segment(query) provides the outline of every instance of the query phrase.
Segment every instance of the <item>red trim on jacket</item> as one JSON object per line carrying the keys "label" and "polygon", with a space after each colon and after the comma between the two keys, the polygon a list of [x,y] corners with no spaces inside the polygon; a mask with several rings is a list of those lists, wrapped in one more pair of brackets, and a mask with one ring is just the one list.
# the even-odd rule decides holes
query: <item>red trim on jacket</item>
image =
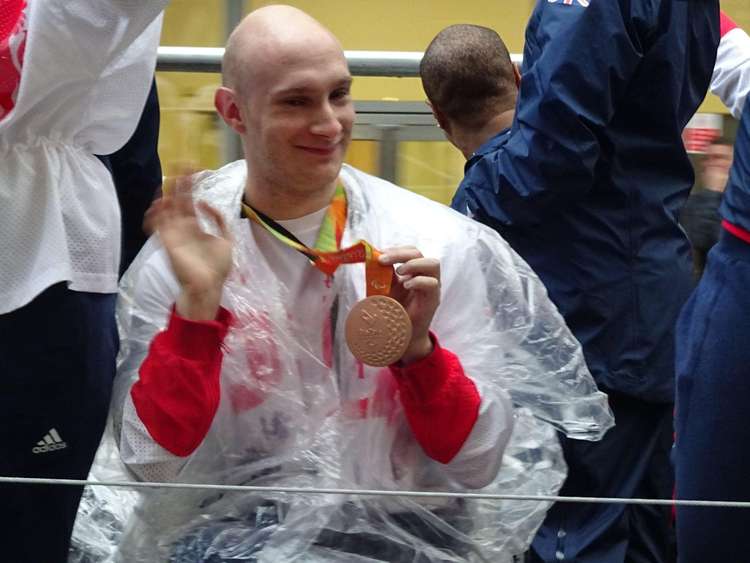
{"label": "red trim on jacket", "polygon": [[405,366],[391,365],[390,369],[399,386],[400,396],[406,416],[415,437],[428,456],[442,463],[449,463],[458,453],[471,432],[478,417],[481,399],[475,384],[465,373],[458,357],[453,353],[441,347],[434,334],[430,334],[434,344],[434,351],[426,358]]}
{"label": "red trim on jacket", "polygon": [[231,323],[232,314],[221,308],[215,321],[201,322],[187,320],[172,312],[167,329],[158,334],[152,342],[148,354],[139,370],[139,379],[131,388],[131,395],[137,414],[152,437],[162,447],[175,455],[183,457],[190,455],[204,439],[211,425],[220,401],[220,389],[219,378],[222,361],[221,345]]}
{"label": "red trim on jacket", "polygon": [[750,232],[747,231],[731,223],[726,220],[722,220],[722,227],[731,234],[745,242],[750,244]]}
{"label": "red trim on jacket", "polygon": [[727,15],[722,11],[720,13],[720,35],[722,38],[730,31],[738,27],[738,25]]}

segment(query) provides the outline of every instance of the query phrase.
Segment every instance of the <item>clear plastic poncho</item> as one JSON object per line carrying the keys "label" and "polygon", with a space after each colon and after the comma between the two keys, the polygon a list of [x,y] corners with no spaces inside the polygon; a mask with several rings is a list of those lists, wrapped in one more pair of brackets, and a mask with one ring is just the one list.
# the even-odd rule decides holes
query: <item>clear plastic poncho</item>
{"label": "clear plastic poncho", "polygon": [[[234,268],[225,286],[223,304],[236,318],[224,341],[220,405],[206,438],[188,458],[179,458],[148,442],[148,433],[138,433],[129,392],[155,333],[165,328],[178,288],[156,236],[151,239],[123,279],[117,313],[122,342],[110,425],[91,474],[93,478],[286,487],[486,492],[502,494],[555,495],[567,472],[555,431],[577,439],[598,440],[613,423],[605,395],[598,391],[586,367],[581,350],[535,274],[495,232],[445,207],[347,166],[340,173],[348,198],[348,217],[343,246],[365,239],[380,249],[408,244],[441,261],[442,298],[431,328],[443,346],[456,354],[494,415],[481,415],[456,460],[444,465],[426,456],[411,434],[396,394],[382,392],[389,371],[361,365],[352,357],[342,338],[346,314],[365,293],[364,265],[340,266],[327,295],[322,296],[319,317],[332,319],[333,358],[324,358],[316,345],[300,332],[288,309],[294,298],[267,264],[247,220],[238,216],[246,172],[244,160],[196,176],[195,198],[207,201],[225,215],[235,237]],[[400,562],[509,561],[527,549],[550,504],[545,502],[272,493],[154,489],[123,490],[87,487],[76,526],[71,562],[125,561],[129,563],[254,561],[263,562]],[[237,407],[241,396],[253,397],[250,407]],[[512,414],[504,419],[502,411],[510,396]],[[510,432],[509,443],[497,436]]]}

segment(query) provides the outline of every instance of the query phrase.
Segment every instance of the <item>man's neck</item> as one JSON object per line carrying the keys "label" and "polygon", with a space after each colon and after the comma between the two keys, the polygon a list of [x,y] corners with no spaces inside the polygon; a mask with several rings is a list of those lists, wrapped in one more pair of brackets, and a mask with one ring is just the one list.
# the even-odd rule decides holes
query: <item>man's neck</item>
{"label": "man's neck", "polygon": [[264,183],[248,178],[244,194],[244,201],[262,213],[275,220],[289,220],[305,216],[320,210],[329,205],[336,188],[336,181],[317,190],[307,191],[299,191],[292,188]]}
{"label": "man's neck", "polygon": [[480,128],[466,128],[456,127],[450,136],[453,143],[462,153],[467,160],[486,142],[491,138],[512,125],[515,109],[510,109],[498,114],[488,121]]}

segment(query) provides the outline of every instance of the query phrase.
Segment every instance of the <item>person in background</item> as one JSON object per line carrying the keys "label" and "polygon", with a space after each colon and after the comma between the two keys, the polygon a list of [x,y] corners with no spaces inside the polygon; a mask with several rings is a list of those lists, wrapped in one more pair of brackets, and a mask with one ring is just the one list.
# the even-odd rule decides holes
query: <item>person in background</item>
{"label": "person in background", "polygon": [[696,281],[700,278],[703,272],[708,252],[718,240],[721,229],[720,223],[719,208],[726,185],[732,163],[733,145],[728,139],[721,137],[713,140],[706,149],[705,153],[700,162],[701,171],[699,184],[693,189],[685,205],[680,213],[680,223],[686,231],[692,247],[693,269],[694,277]]}
{"label": "person in background", "polygon": [[[562,440],[570,473],[561,493],[576,496],[672,498],[673,480],[670,462],[674,392],[674,323],[692,287],[688,240],[676,219],[695,179],[680,135],[705,96],[710,82],[720,38],[719,0],[656,1],[648,0],[538,1],[527,26],[521,82],[513,122],[470,153],[464,177],[451,206],[498,231],[538,274],[584,350],[588,365],[600,388],[608,393],[617,424],[599,443]],[[552,508],[533,543],[532,562],[621,563],[625,561],[666,562],[672,533],[670,510],[657,507],[559,503]],[[473,110],[472,98],[485,93],[460,90],[451,104]],[[493,68],[479,64],[461,71],[466,76]]]}
{"label": "person in background", "polygon": [[[735,145],[734,162],[721,206],[722,230],[718,244],[710,251],[703,276],[680,316],[676,334],[677,370],[676,439],[675,455],[677,500],[750,501],[750,459],[747,446],[750,442],[750,433],[747,421],[747,405],[750,398],[750,355],[745,332],[750,314],[750,157],[750,107],[746,101]],[[677,548],[680,563],[702,563],[708,561],[741,561],[750,550],[747,509],[677,506]]]}
{"label": "person in background", "polygon": [[[42,0],[3,0],[0,7],[0,271],[0,476],[85,479],[102,434],[107,414],[119,340],[114,315],[120,253],[120,219],[116,193],[108,169],[92,155],[114,153],[131,137],[146,100],[154,71],[164,1],[113,0],[49,2]],[[67,561],[69,542],[82,487],[3,484],[0,488],[4,511],[0,521],[1,560],[16,563],[62,563]]]}
{"label": "person in background", "polygon": [[435,118],[446,137],[466,157],[466,171],[485,154],[503,144],[513,122],[521,77],[518,69],[513,63],[505,43],[495,31],[485,27],[467,24],[450,25],[438,33],[427,48],[420,64],[420,77],[431,109]]}
{"label": "person in background", "polygon": [[158,152],[160,113],[156,82],[154,79],[136,129],[132,136],[122,148],[113,154],[97,157],[105,164],[112,174],[120,206],[122,230],[122,246],[119,270],[120,276],[125,272],[148,238],[143,223],[146,212],[160,191],[162,180],[162,170]]}

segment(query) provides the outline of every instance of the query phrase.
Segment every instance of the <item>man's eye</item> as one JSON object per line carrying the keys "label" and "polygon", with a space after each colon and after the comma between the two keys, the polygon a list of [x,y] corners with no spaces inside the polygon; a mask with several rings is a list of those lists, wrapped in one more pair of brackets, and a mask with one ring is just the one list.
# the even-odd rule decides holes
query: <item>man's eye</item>
{"label": "man's eye", "polygon": [[288,106],[295,107],[300,107],[305,105],[306,101],[304,98],[290,98],[285,100],[284,99],[284,104]]}
{"label": "man's eye", "polygon": [[349,89],[345,89],[344,88],[336,90],[331,94],[331,99],[337,100],[347,98],[350,94],[350,93]]}

